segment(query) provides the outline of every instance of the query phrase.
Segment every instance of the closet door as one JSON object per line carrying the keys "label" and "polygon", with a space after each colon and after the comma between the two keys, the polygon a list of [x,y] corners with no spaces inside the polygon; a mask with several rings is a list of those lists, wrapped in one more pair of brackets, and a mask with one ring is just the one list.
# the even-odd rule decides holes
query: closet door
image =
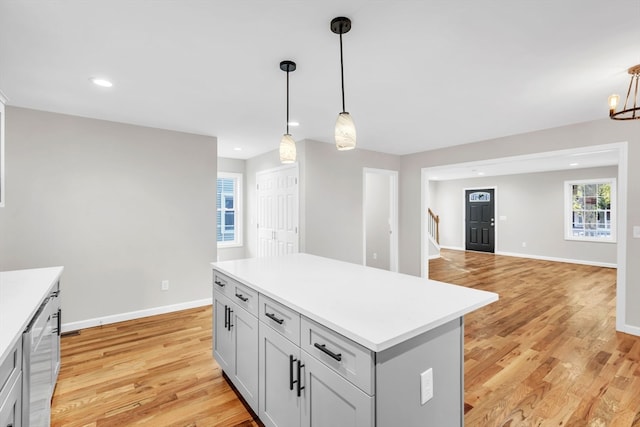
{"label": "closet door", "polygon": [[297,253],[299,249],[298,236],[299,209],[298,202],[298,166],[297,164],[285,167],[258,173],[256,178],[257,183],[258,253],[258,257]]}

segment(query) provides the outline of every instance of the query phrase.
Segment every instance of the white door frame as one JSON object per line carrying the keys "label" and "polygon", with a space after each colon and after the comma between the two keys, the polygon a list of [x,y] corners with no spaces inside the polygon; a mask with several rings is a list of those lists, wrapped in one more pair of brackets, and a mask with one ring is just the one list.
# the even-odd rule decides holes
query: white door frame
{"label": "white door frame", "polygon": [[383,175],[389,177],[390,183],[390,211],[391,217],[389,222],[391,234],[390,243],[390,271],[394,272],[398,272],[398,171],[384,169],[368,168],[363,168],[363,207],[362,212],[363,218],[362,222],[363,226],[363,253],[362,262],[366,267],[366,213],[364,208],[366,205],[366,177],[367,173],[371,173]]}

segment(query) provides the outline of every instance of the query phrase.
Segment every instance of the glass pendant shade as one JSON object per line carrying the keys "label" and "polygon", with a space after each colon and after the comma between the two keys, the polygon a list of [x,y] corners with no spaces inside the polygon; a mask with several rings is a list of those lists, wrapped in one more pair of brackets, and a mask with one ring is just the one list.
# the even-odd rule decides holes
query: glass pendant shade
{"label": "glass pendant shade", "polygon": [[295,142],[290,134],[284,134],[281,140],[279,148],[280,158],[281,163],[285,164],[294,163],[296,160],[296,147]]}
{"label": "glass pendant shade", "polygon": [[343,112],[339,114],[335,127],[335,140],[337,149],[341,151],[351,150],[356,147],[356,132],[355,125],[352,118],[348,112]]}

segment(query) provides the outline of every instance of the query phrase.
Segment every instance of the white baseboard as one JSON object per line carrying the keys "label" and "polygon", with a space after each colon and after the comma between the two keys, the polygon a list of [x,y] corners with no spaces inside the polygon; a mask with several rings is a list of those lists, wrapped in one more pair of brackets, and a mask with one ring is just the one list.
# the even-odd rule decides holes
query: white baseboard
{"label": "white baseboard", "polygon": [[640,327],[630,325],[626,324],[621,324],[623,325],[619,325],[616,329],[620,332],[621,332],[636,336],[640,336]]}
{"label": "white baseboard", "polygon": [[213,304],[211,298],[205,298],[205,299],[152,308],[107,316],[62,324],[61,329],[62,333],[93,327],[105,325],[135,319],[156,315],[194,308]]}
{"label": "white baseboard", "polygon": [[465,248],[461,247],[451,246],[447,246],[441,245],[441,249],[455,250],[460,251],[465,251]]}
{"label": "white baseboard", "polygon": [[506,252],[495,252],[496,255],[509,256],[522,258],[526,258],[558,262],[570,263],[577,264],[593,266],[602,267],[613,268],[617,268],[617,263],[607,263],[595,261],[580,260],[543,256],[537,255],[516,253]]}
{"label": "white baseboard", "polygon": [[441,257],[440,253],[437,254],[429,255],[428,259],[430,260],[435,259],[437,259]]}

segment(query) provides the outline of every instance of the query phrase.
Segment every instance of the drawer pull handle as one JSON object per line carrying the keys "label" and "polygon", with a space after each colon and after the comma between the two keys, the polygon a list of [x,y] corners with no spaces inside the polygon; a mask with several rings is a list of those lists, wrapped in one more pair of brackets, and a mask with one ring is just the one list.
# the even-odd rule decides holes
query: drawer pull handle
{"label": "drawer pull handle", "polygon": [[293,379],[293,365],[294,363],[297,359],[292,355],[289,356],[289,360],[290,366],[289,365],[290,383],[290,389],[292,392],[295,383],[297,382]]}
{"label": "drawer pull handle", "polygon": [[301,374],[301,369],[306,365],[302,364],[300,360],[298,360],[297,363],[297,397],[301,397],[301,392],[305,387],[301,385],[301,379],[302,381]]}
{"label": "drawer pull handle", "polygon": [[281,319],[275,316],[275,314],[271,313],[265,313],[265,317],[266,315],[267,317],[281,325],[284,321],[284,319]]}
{"label": "drawer pull handle", "polygon": [[228,331],[229,319],[229,309],[227,305],[225,305],[225,322],[224,326]]}
{"label": "drawer pull handle", "polygon": [[237,294],[236,292],[235,296],[239,299],[244,302],[247,302],[249,298],[242,295],[243,294]]}
{"label": "drawer pull handle", "polygon": [[218,280],[215,280],[214,283],[219,286],[222,287],[224,287],[226,284]]}
{"label": "drawer pull handle", "polygon": [[229,309],[229,319],[228,330],[231,331],[231,329],[234,325],[232,323],[232,317],[233,311],[230,306]]}
{"label": "drawer pull handle", "polygon": [[334,359],[340,362],[342,358],[341,353],[336,354],[330,350],[327,349],[325,344],[322,344],[314,343],[314,347],[318,348],[320,350]]}

